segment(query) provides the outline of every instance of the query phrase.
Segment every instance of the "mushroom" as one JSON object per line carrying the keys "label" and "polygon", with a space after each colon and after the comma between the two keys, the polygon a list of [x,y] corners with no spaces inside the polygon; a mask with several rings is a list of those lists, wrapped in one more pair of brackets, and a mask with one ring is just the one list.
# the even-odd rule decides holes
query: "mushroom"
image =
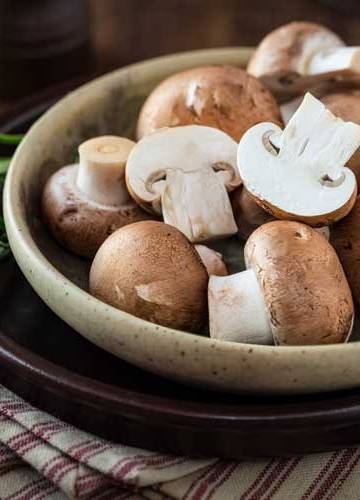
{"label": "mushroom", "polygon": [[334,117],[323,104],[310,94],[306,94],[304,100],[283,131],[278,126],[268,123],[259,124],[248,130],[239,143],[238,152],[238,168],[245,187],[256,202],[272,215],[279,219],[298,220],[314,226],[329,225],[347,215],[355,203],[357,187],[355,177],[352,171],[344,166],[360,144],[360,126]]}
{"label": "mushroom", "polygon": [[236,166],[236,157],[237,143],[224,132],[213,128],[195,125],[190,125],[159,130],[143,138],[130,153],[126,168],[126,181],[130,193],[140,205],[158,215],[162,214],[165,222],[178,228],[193,242],[198,242],[227,237],[237,232],[228,193],[241,183]]}
{"label": "mushroom", "polygon": [[246,270],[236,274],[224,277],[211,276],[209,280],[208,294],[210,337],[228,341],[261,344],[298,345],[339,343],[347,341],[352,331],[354,310],[350,289],[338,258],[335,251],[325,238],[305,224],[291,221],[273,221],[259,227],[248,239],[244,250]]}
{"label": "mushroom", "polygon": [[337,253],[344,269],[346,275],[355,301],[359,306],[360,302],[360,197],[358,196],[353,209],[348,216],[332,226],[330,234],[330,241]]}
{"label": "mushroom", "polygon": [[[336,116],[346,121],[350,121],[360,125],[360,91],[343,92],[345,91],[326,95],[322,99],[322,101],[329,110]],[[348,162],[347,166],[353,171],[356,177],[358,185],[360,184],[360,149],[357,149]]]}
{"label": "mushroom", "polygon": [[80,145],[79,150],[80,163],[63,167],[50,177],[44,189],[42,199],[42,211],[44,220],[53,236],[66,248],[74,253],[91,259],[105,239],[115,230],[127,224],[141,220],[154,218],[142,210],[132,199],[127,192],[125,180],[125,165],[129,154],[136,143],[125,138],[113,136],[104,136],[88,140]]}
{"label": "mushroom", "polygon": [[271,215],[260,206],[243,186],[241,186],[235,190],[232,197],[232,205],[234,217],[238,228],[238,235],[240,239],[246,240],[254,230],[263,224],[274,219],[275,218]]}
{"label": "mushroom", "polygon": [[346,47],[343,41],[334,33],[325,27],[318,24],[306,22],[292,22],[274,30],[265,37],[259,45],[252,57],[247,68],[249,73],[261,79],[266,86],[279,98],[288,98],[299,94],[313,87],[326,87],[333,88],[344,80],[351,80],[359,84],[360,76],[360,47]]}
{"label": "mushroom", "polygon": [[209,275],[224,276],[228,275],[227,267],[220,253],[204,245],[195,245],[195,249],[196,249],[202,261],[206,268]]}
{"label": "mushroom", "polygon": [[123,227],[114,233],[105,241],[96,254],[90,271],[89,288],[91,294],[110,305],[141,318],[167,327],[195,332],[200,332],[207,319],[207,293],[208,275],[206,269],[194,247],[179,230],[173,227],[157,221],[143,221]]}
{"label": "mushroom", "polygon": [[211,66],[197,68],[172,75],[158,85],[148,97],[141,110],[137,125],[137,138],[139,139],[160,128],[194,124],[210,126],[224,131],[238,142],[247,129],[257,123],[264,121],[269,121],[282,125],[279,108],[270,91],[255,78],[249,75],[242,69],[231,66]]}

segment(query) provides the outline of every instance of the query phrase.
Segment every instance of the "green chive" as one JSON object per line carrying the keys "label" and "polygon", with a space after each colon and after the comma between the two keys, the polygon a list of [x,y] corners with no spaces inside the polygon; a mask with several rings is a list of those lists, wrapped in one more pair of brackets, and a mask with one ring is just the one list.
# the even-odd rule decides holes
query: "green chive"
{"label": "green chive", "polygon": [[13,145],[17,146],[22,140],[24,136],[24,134],[0,134],[0,144]]}

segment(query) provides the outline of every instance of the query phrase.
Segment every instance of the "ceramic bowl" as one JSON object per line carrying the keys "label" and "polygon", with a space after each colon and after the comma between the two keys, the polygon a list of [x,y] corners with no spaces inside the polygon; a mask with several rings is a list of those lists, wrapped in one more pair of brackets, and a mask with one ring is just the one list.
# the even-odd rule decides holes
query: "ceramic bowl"
{"label": "ceramic bowl", "polygon": [[300,393],[329,391],[360,386],[360,343],[356,341],[347,344],[323,346],[283,347],[239,344],[213,340],[207,337],[170,329],[147,322],[102,303],[87,293],[87,280],[89,263],[66,252],[49,236],[42,223],[39,212],[40,195],[45,182],[52,173],[62,166],[72,162],[78,145],[84,140],[93,136],[108,133],[131,136],[139,109],[146,96],[158,82],[174,72],[201,65],[222,64],[245,65],[252,51],[245,48],[230,48],[190,52],[153,59],[118,70],[79,88],[62,99],[35,123],[16,152],[9,171],[4,192],[4,212],[9,239],[15,258],[29,282],[49,307],[79,333],[95,344],[121,358],[152,372],[186,383],[224,391],[263,393]]}

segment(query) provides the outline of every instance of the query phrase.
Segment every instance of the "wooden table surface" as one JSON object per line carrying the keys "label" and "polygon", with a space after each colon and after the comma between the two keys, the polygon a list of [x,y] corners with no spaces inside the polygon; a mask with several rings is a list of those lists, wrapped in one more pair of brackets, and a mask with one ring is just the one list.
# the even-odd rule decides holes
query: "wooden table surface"
{"label": "wooden table surface", "polygon": [[[310,20],[323,23],[339,33],[350,44],[360,44],[360,2],[356,0],[193,0],[103,0],[89,0],[89,8],[90,38],[95,57],[91,69],[84,70],[79,66],[74,82],[74,86],[83,81],[117,67],[136,61],[162,54],[199,48],[235,45],[256,45],[267,32],[275,27],[292,20]],[[14,99],[0,99],[0,119],[7,117],[33,101],[40,88],[30,92],[26,90],[26,81],[21,96]],[[11,6],[27,7],[28,19],[32,19],[31,3],[23,0],[11,0]],[[46,95],[52,95],[59,92],[59,87],[53,84],[46,89]],[[16,76],[8,75],[12,84],[16,86]],[[0,0],[0,6],[7,4],[8,0]],[[41,0],[48,3],[53,0]],[[40,70],[47,72],[47,67]],[[43,96],[42,90],[38,98]],[[61,77],[58,79],[61,87]]]}

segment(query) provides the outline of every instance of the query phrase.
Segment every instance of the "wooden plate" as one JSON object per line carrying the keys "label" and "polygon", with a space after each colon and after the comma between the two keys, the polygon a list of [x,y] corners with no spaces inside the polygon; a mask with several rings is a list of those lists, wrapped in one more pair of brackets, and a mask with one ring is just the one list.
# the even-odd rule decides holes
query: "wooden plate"
{"label": "wooden plate", "polygon": [[[121,443],[173,453],[239,459],[245,456],[276,456],[330,450],[360,443],[360,390],[315,395],[284,397],[234,396],[191,388],[148,373],[118,359],[93,345],[75,332],[48,309],[31,288],[12,259],[0,263],[0,381],[33,404],[85,430]],[[22,131],[46,108],[44,104],[25,113],[4,126],[2,131]]]}

